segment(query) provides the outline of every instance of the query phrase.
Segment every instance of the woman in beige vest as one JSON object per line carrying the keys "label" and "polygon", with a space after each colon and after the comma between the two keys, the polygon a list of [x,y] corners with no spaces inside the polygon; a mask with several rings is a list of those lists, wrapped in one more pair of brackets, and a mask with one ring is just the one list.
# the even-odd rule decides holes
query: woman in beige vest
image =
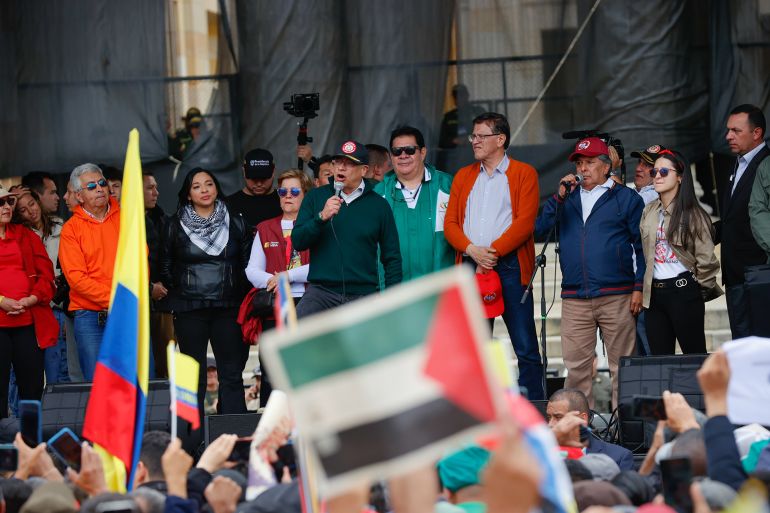
{"label": "woman in beige vest", "polygon": [[677,339],[684,354],[706,353],[704,325],[705,302],[721,295],[722,291],[716,281],[720,263],[714,253],[710,217],[698,203],[694,190],[692,174],[686,161],[680,153],[672,150],[662,150],[651,171],[654,186],[660,197],[646,206],[642,215],[640,227],[646,264],[643,302],[646,312],[646,327],[652,355],[674,354]]}

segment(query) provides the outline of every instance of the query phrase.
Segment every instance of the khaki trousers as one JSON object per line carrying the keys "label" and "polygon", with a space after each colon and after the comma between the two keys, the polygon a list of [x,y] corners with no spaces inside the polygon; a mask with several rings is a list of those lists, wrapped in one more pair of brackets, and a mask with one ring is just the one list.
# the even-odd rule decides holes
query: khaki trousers
{"label": "khaki trousers", "polygon": [[592,392],[592,372],[596,343],[596,329],[600,327],[607,354],[612,380],[612,406],[617,408],[617,376],[620,357],[632,355],[634,349],[636,333],[636,320],[629,310],[631,294],[605,296],[589,299],[563,299],[562,304],[561,338],[563,359],[568,372],[565,384],[566,388],[575,388],[583,392],[589,400],[590,408],[595,407]]}

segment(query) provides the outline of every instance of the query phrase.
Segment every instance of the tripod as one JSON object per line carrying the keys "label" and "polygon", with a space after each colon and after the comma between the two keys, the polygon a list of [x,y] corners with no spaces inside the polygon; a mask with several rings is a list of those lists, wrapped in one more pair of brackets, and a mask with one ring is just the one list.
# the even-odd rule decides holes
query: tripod
{"label": "tripod", "polygon": [[[313,141],[312,137],[308,137],[308,117],[304,117],[302,122],[298,124],[298,130],[297,141],[298,145],[303,146]],[[304,163],[302,159],[298,157],[298,169],[302,170]]]}
{"label": "tripod", "polygon": [[[522,296],[520,304],[525,304],[539,270],[541,279],[540,317],[541,321],[540,342],[542,354],[543,371],[542,386],[545,395],[547,392],[547,379],[546,377],[548,365],[546,341],[546,324],[548,311],[545,294],[545,270],[547,262],[546,251],[551,241],[553,240],[558,228],[561,204],[557,202],[555,217],[555,221],[549,232],[541,251],[535,258],[535,266],[527,286]],[[557,258],[559,250],[558,243],[558,237],[555,241]]]}

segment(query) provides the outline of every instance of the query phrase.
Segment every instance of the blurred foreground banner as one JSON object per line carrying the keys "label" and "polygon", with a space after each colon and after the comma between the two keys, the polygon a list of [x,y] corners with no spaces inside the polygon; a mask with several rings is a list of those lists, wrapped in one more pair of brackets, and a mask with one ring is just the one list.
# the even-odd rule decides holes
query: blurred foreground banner
{"label": "blurred foreground banner", "polygon": [[331,496],[367,479],[382,479],[437,460],[446,451],[484,431],[487,423],[495,419],[505,406],[502,388],[494,379],[481,344],[490,337],[482,311],[475,278],[469,269],[457,267],[427,276],[319,315],[302,319],[297,330],[289,333],[270,332],[264,335],[261,348],[277,388],[287,391],[299,433],[307,443],[320,471],[324,491]]}

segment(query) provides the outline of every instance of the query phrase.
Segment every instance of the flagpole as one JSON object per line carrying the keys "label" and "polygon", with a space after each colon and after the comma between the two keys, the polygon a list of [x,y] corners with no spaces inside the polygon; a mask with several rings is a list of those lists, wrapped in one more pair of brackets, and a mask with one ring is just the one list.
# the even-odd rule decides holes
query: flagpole
{"label": "flagpole", "polygon": [[171,417],[171,440],[177,439],[177,400],[175,372],[176,364],[176,355],[175,344],[173,340],[170,340],[167,349],[168,368],[169,378],[170,407]]}

